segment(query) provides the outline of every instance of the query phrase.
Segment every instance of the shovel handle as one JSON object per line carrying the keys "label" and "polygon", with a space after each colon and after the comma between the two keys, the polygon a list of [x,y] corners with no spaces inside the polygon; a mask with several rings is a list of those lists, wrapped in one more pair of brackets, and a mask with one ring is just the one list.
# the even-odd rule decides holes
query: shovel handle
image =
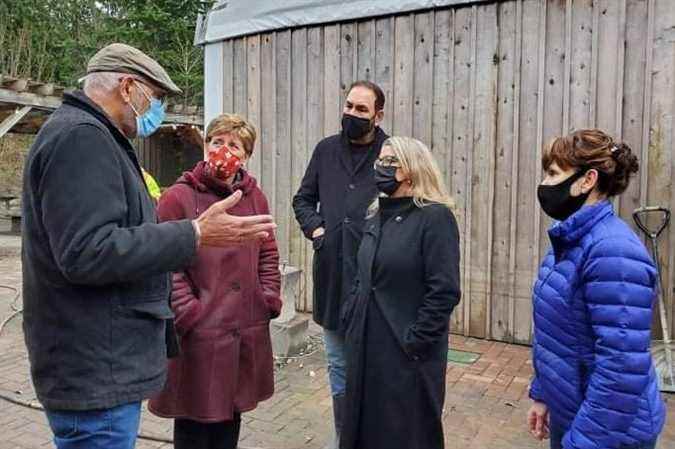
{"label": "shovel handle", "polygon": [[[669,223],[671,213],[669,209],[663,207],[653,206],[651,207],[643,207],[636,209],[633,213],[633,218],[637,226],[652,239],[656,239],[663,231]],[[661,213],[661,221],[656,230],[649,229],[643,220],[650,214],[654,214],[655,213]]]}

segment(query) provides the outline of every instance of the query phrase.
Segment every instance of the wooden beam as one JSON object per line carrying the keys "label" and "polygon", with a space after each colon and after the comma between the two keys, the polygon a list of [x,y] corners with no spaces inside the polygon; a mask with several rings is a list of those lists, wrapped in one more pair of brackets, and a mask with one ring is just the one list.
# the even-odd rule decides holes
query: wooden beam
{"label": "wooden beam", "polygon": [[[16,92],[9,89],[0,88],[0,103],[8,103],[14,105],[27,106],[49,110],[53,110],[59,107],[62,102],[61,98],[56,96],[43,96],[29,92]],[[164,124],[187,124],[203,126],[203,117],[199,114],[166,113]]]}
{"label": "wooden beam", "polygon": [[31,111],[32,107],[28,106],[24,106],[24,107],[18,110],[12,115],[6,118],[0,125],[0,138],[2,137],[15,125]]}
{"label": "wooden beam", "polygon": [[204,122],[203,120],[203,116],[198,114],[185,114],[167,113],[165,117],[164,124],[189,124],[194,125],[203,126]]}
{"label": "wooden beam", "polygon": [[53,96],[54,94],[55,86],[51,83],[29,83],[28,89],[32,92],[37,94],[41,96]]}
{"label": "wooden beam", "polygon": [[0,88],[0,103],[10,103],[23,106],[40,107],[40,108],[55,109],[61,105],[61,100],[59,97],[49,96],[42,96],[28,92],[16,92],[9,89]]}

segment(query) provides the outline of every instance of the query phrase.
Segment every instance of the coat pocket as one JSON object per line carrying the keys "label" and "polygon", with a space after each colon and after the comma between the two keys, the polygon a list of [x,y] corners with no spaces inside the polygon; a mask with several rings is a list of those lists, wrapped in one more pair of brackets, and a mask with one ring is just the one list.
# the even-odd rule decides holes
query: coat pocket
{"label": "coat pocket", "polygon": [[401,347],[409,360],[414,362],[418,362],[422,356],[424,352],[424,346],[414,341],[412,337],[411,326],[410,326],[405,329],[402,335],[401,340]]}
{"label": "coat pocket", "polygon": [[256,287],[252,298],[251,309],[251,322],[265,321],[269,321],[275,318],[280,314],[277,311],[273,310],[271,306],[268,302],[268,298],[262,285],[259,278],[256,280]]}
{"label": "coat pocket", "polygon": [[116,383],[127,385],[151,380],[162,375],[166,368],[167,358],[166,335],[166,320],[172,318],[173,314],[166,300],[162,299],[155,301],[118,305],[113,308],[112,329],[112,346],[113,350],[112,375]]}
{"label": "coat pocket", "polygon": [[167,273],[162,274],[149,277],[137,281],[124,283],[121,289],[122,302],[128,303],[145,302],[161,298],[165,299],[169,297],[171,290],[171,275]]}

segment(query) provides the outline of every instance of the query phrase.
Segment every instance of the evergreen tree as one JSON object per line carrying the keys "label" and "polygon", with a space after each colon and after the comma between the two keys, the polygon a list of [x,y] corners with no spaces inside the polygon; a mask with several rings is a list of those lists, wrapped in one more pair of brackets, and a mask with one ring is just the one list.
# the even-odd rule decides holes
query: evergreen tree
{"label": "evergreen tree", "polygon": [[205,12],[214,1],[179,0],[0,0],[0,74],[24,77],[44,82],[51,82],[68,87],[75,87],[79,78],[83,75],[88,60],[98,49],[112,42],[121,42],[136,46],[156,59],[165,67],[172,78],[184,91],[183,103],[190,104],[201,104],[203,80],[203,50],[193,45],[195,27],[198,15]]}

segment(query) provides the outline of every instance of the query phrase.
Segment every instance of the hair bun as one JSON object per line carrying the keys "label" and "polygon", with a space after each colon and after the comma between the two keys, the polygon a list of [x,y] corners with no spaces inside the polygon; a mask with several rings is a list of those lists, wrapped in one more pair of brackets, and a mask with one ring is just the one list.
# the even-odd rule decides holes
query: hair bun
{"label": "hair bun", "polygon": [[617,169],[620,164],[624,170],[629,173],[633,174],[639,172],[639,163],[637,157],[633,154],[632,150],[626,143],[621,143],[616,146],[615,159],[617,162]]}
{"label": "hair bun", "polygon": [[627,187],[632,176],[639,171],[639,163],[637,158],[633,153],[631,148],[626,144],[622,142],[614,145],[611,149],[612,157],[616,163],[616,167],[613,175],[614,181],[610,188],[609,194],[610,196],[622,193]]}

